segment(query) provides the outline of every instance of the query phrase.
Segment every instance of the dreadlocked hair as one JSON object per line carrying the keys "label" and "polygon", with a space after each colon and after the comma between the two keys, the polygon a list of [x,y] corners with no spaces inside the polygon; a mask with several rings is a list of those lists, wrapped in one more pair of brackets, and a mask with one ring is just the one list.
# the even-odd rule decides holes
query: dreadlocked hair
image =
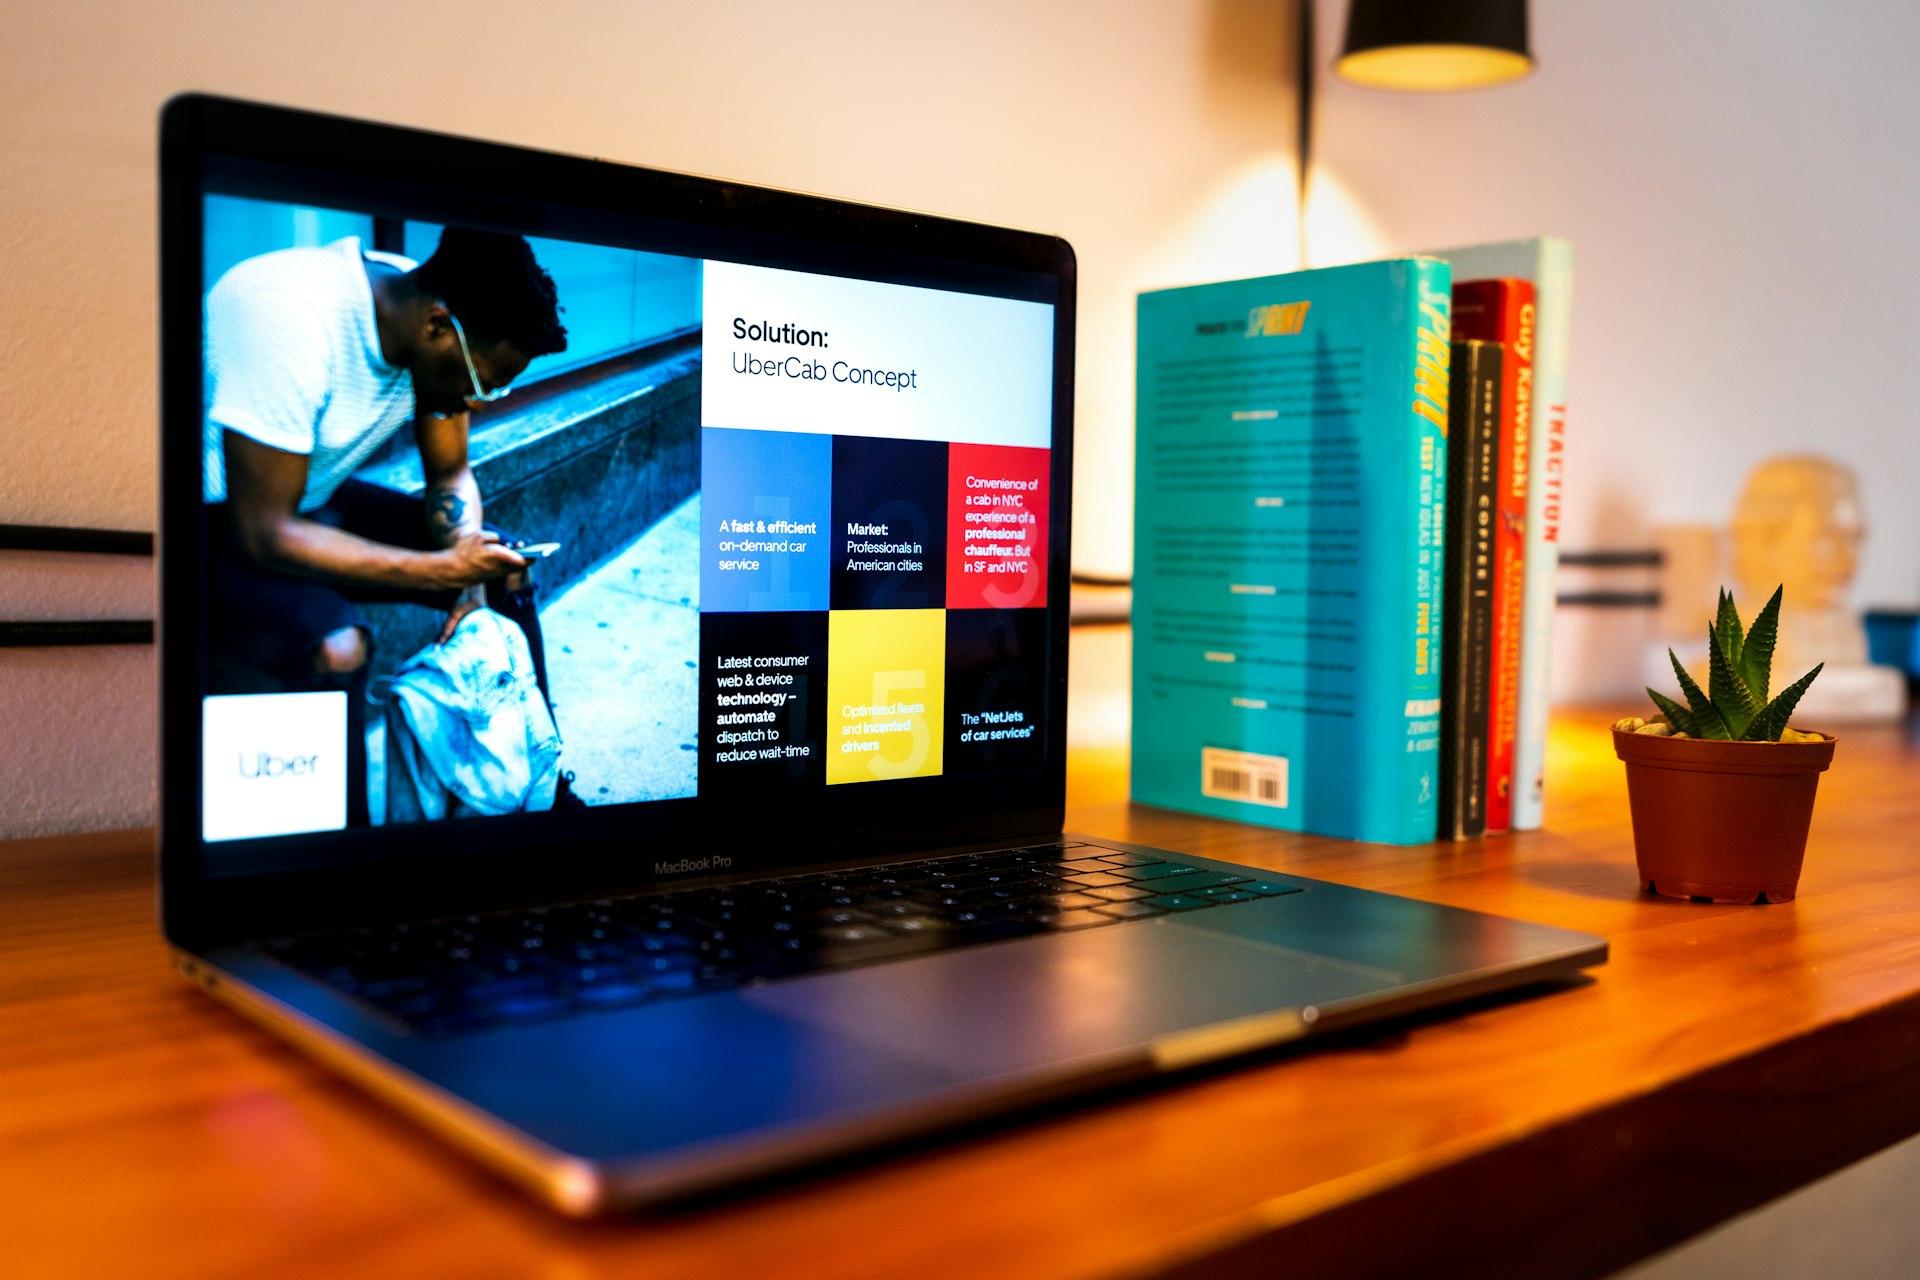
{"label": "dreadlocked hair", "polygon": [[444,230],[435,253],[412,274],[417,284],[427,293],[440,299],[473,336],[484,341],[508,341],[529,359],[566,350],[567,333],[558,316],[561,310],[553,280],[536,260],[525,237],[450,226]]}

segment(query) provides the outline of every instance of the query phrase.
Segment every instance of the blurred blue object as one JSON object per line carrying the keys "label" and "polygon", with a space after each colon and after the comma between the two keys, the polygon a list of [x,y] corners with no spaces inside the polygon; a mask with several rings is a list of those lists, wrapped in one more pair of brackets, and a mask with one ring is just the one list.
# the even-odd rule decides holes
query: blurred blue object
{"label": "blurred blue object", "polygon": [[1864,619],[1871,663],[1898,667],[1911,679],[1920,678],[1920,612],[1907,611],[1873,610],[1867,612]]}

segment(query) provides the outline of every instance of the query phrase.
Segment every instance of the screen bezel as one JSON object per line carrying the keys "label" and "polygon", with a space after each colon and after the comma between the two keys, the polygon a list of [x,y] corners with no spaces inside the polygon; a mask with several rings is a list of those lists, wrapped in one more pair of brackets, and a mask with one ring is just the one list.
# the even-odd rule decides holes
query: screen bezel
{"label": "screen bezel", "polygon": [[[159,836],[163,929],[175,945],[197,947],[385,919],[648,888],[655,856],[730,858],[732,872],[772,874],[801,865],[1058,831],[1064,815],[1075,262],[1071,247],[1057,237],[196,94],[167,103],[160,127],[160,241]],[[274,838],[216,846],[245,860],[241,843],[282,849],[301,869],[216,874],[200,834],[204,512],[201,498],[203,197],[210,189],[358,209],[405,208],[414,218],[457,203],[461,221],[508,230],[898,282],[1050,301],[1055,307],[1047,617],[1047,696],[1040,767],[789,792],[793,805],[753,806],[713,796],[593,809],[575,815],[535,814]]]}

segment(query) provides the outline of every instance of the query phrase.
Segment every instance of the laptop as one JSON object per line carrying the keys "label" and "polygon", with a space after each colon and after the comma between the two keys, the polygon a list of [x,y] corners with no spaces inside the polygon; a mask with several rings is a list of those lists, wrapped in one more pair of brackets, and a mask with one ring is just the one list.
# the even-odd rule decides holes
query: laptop
{"label": "laptop", "polygon": [[161,860],[163,931],[186,976],[570,1215],[667,1202],[978,1120],[1486,993],[1569,977],[1606,958],[1599,938],[1063,831],[1075,298],[1074,253],[1056,237],[213,98],[170,102],[161,121]]}

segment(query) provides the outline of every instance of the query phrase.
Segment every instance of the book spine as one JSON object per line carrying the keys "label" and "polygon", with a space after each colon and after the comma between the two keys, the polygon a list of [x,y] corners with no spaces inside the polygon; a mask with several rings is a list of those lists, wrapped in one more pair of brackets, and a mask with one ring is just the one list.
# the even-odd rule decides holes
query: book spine
{"label": "book spine", "polygon": [[1538,830],[1544,818],[1546,740],[1550,695],[1550,660],[1555,605],[1567,398],[1567,379],[1572,281],[1572,246],[1564,240],[1542,240],[1536,276],[1535,413],[1529,452],[1529,483],[1522,613],[1521,674],[1516,729],[1512,829]]}
{"label": "book spine", "polygon": [[1510,830],[1520,674],[1522,616],[1532,381],[1531,357],[1535,307],[1529,299],[1518,304],[1518,327],[1504,354],[1506,365],[1506,402],[1501,405],[1499,475],[1495,548],[1494,618],[1488,777],[1488,832]]}
{"label": "book spine", "polygon": [[[1407,455],[1411,463],[1410,502],[1412,517],[1410,597],[1401,598],[1398,631],[1406,638],[1400,658],[1404,675],[1392,712],[1404,718],[1405,733],[1399,749],[1400,767],[1392,771],[1394,792],[1383,805],[1369,805],[1370,812],[1392,814],[1391,841],[1405,845],[1433,839],[1438,803],[1441,691],[1441,668],[1445,654],[1442,620],[1451,351],[1451,267],[1438,259],[1415,260],[1412,294],[1417,302]],[[1384,713],[1380,722],[1393,723]]]}
{"label": "book spine", "polygon": [[1454,344],[1451,420],[1447,485],[1445,671],[1443,693],[1439,837],[1458,840],[1481,836],[1486,830],[1495,508],[1502,358],[1499,344],[1472,340]]}

